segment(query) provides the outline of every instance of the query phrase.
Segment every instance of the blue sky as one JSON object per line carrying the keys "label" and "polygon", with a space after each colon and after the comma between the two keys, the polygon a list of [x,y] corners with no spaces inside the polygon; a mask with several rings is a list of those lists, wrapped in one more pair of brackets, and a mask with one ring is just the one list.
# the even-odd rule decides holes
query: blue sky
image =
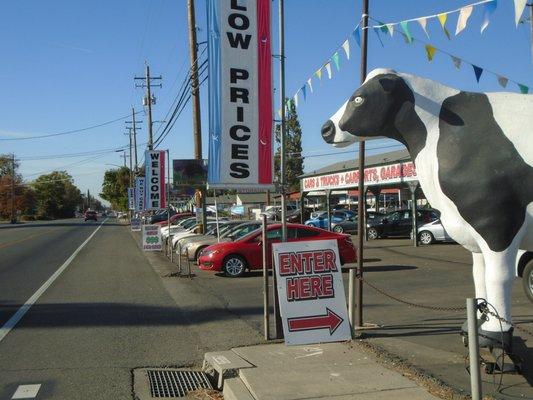
{"label": "blue sky", "polygon": [[[154,109],[154,120],[164,119],[189,66],[186,0],[56,1],[21,0],[3,4],[3,21],[0,27],[0,83],[3,94],[0,98],[0,138],[14,138],[67,131],[106,122],[128,114],[134,105],[140,112],[143,90],[134,88],[134,76],[143,74],[145,60],[149,63],[153,74],[163,76],[163,88],[154,90],[158,102]],[[476,7],[466,29],[458,37],[454,35],[457,15],[450,16],[447,25],[453,40],[447,40],[436,18],[428,22],[429,40],[415,22],[410,25],[413,36],[486,69],[533,87],[529,22],[515,27],[513,1],[499,0],[497,10],[492,16],[489,27],[481,35],[482,8]],[[285,0],[286,18],[286,94],[290,97],[333,54],[358,23],[361,13],[361,0]],[[65,169],[73,175],[80,190],[99,193],[104,170],[123,162],[118,153],[111,152],[94,156],[61,158],[56,155],[114,148],[128,144],[123,121],[100,128],[54,138],[22,141],[0,141],[0,153],[14,152],[21,160],[21,171],[27,180],[54,169]],[[359,81],[359,50],[352,39],[350,60],[340,53],[340,72],[333,67],[333,78],[328,80],[325,70],[321,81],[313,77],[314,93],[300,99],[298,110],[303,131],[303,147],[307,172],[355,155],[355,145],[342,150],[335,150],[323,142],[320,136],[320,126],[355,91]],[[428,77],[465,90],[484,91],[502,91],[494,75],[484,72],[478,85],[470,65],[465,63],[459,71],[455,68],[449,56],[438,52],[431,63],[427,62],[423,43],[406,44],[397,33],[391,38],[382,34],[383,48],[373,31],[369,33],[369,71],[377,67],[387,67]],[[370,0],[370,16],[385,22],[393,22],[455,9],[474,2],[470,0]],[[188,105],[160,148],[170,148],[171,158],[193,158],[191,111]],[[205,0],[196,0],[198,40],[204,42],[206,34]],[[207,155],[207,87],[205,83],[202,90],[203,151]],[[277,53],[277,1],[273,1],[273,51]],[[146,117],[141,115],[144,122],[138,136],[138,144],[146,141]],[[369,143],[369,147],[387,146],[395,143],[382,141]],[[278,63],[274,60],[274,82],[277,87]],[[510,81],[507,90],[519,91]],[[382,148],[371,152],[389,151],[397,148]]]}

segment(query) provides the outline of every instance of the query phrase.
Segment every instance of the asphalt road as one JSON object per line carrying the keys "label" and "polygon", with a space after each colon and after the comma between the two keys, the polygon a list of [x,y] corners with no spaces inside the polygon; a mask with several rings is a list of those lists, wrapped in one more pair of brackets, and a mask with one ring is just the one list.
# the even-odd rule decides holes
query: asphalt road
{"label": "asphalt road", "polygon": [[[181,311],[167,291],[126,227],[107,222],[76,256],[72,262],[29,310],[16,326],[0,342],[0,399],[11,399],[19,385],[41,384],[37,399],[131,399],[131,372],[134,367],[190,364],[200,358],[203,348],[198,339],[198,332],[191,329],[191,322],[185,311]],[[96,228],[96,224],[72,220],[42,225],[0,229],[0,284],[2,325],[71,255]]]}

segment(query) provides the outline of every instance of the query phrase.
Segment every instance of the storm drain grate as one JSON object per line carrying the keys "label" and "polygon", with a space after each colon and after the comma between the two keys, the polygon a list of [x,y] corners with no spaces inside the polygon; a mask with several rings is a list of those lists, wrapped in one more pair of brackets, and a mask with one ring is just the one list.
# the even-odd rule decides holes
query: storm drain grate
{"label": "storm drain grate", "polygon": [[207,378],[206,374],[200,371],[174,370],[148,370],[147,372],[149,381],[151,397],[156,398],[173,398],[185,397],[188,392],[198,389],[212,389],[212,386]]}

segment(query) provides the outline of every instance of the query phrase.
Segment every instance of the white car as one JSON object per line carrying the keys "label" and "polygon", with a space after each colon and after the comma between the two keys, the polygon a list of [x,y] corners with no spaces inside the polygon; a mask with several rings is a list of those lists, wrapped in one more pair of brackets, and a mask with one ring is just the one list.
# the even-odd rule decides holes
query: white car
{"label": "white car", "polygon": [[420,243],[424,245],[428,245],[438,241],[443,242],[454,242],[454,240],[448,235],[441,222],[440,219],[434,221],[423,225],[418,228],[418,239]]}
{"label": "white car", "polygon": [[[179,240],[186,237],[195,236],[199,234],[198,231],[200,224],[195,224],[195,225],[187,230],[183,230],[176,233],[172,235],[172,248],[175,249]],[[207,230],[213,227],[214,226],[216,226],[216,222],[208,222],[206,228]]]}

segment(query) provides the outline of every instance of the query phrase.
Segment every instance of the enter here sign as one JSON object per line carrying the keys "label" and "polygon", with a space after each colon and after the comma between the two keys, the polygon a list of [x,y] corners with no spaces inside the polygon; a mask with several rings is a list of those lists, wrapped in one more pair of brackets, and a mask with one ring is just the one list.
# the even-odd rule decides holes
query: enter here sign
{"label": "enter here sign", "polygon": [[319,240],[314,241],[279,243],[273,244],[274,261],[277,280],[277,286],[286,344],[291,345],[350,340],[351,336],[346,306],[337,241],[333,240]]}

